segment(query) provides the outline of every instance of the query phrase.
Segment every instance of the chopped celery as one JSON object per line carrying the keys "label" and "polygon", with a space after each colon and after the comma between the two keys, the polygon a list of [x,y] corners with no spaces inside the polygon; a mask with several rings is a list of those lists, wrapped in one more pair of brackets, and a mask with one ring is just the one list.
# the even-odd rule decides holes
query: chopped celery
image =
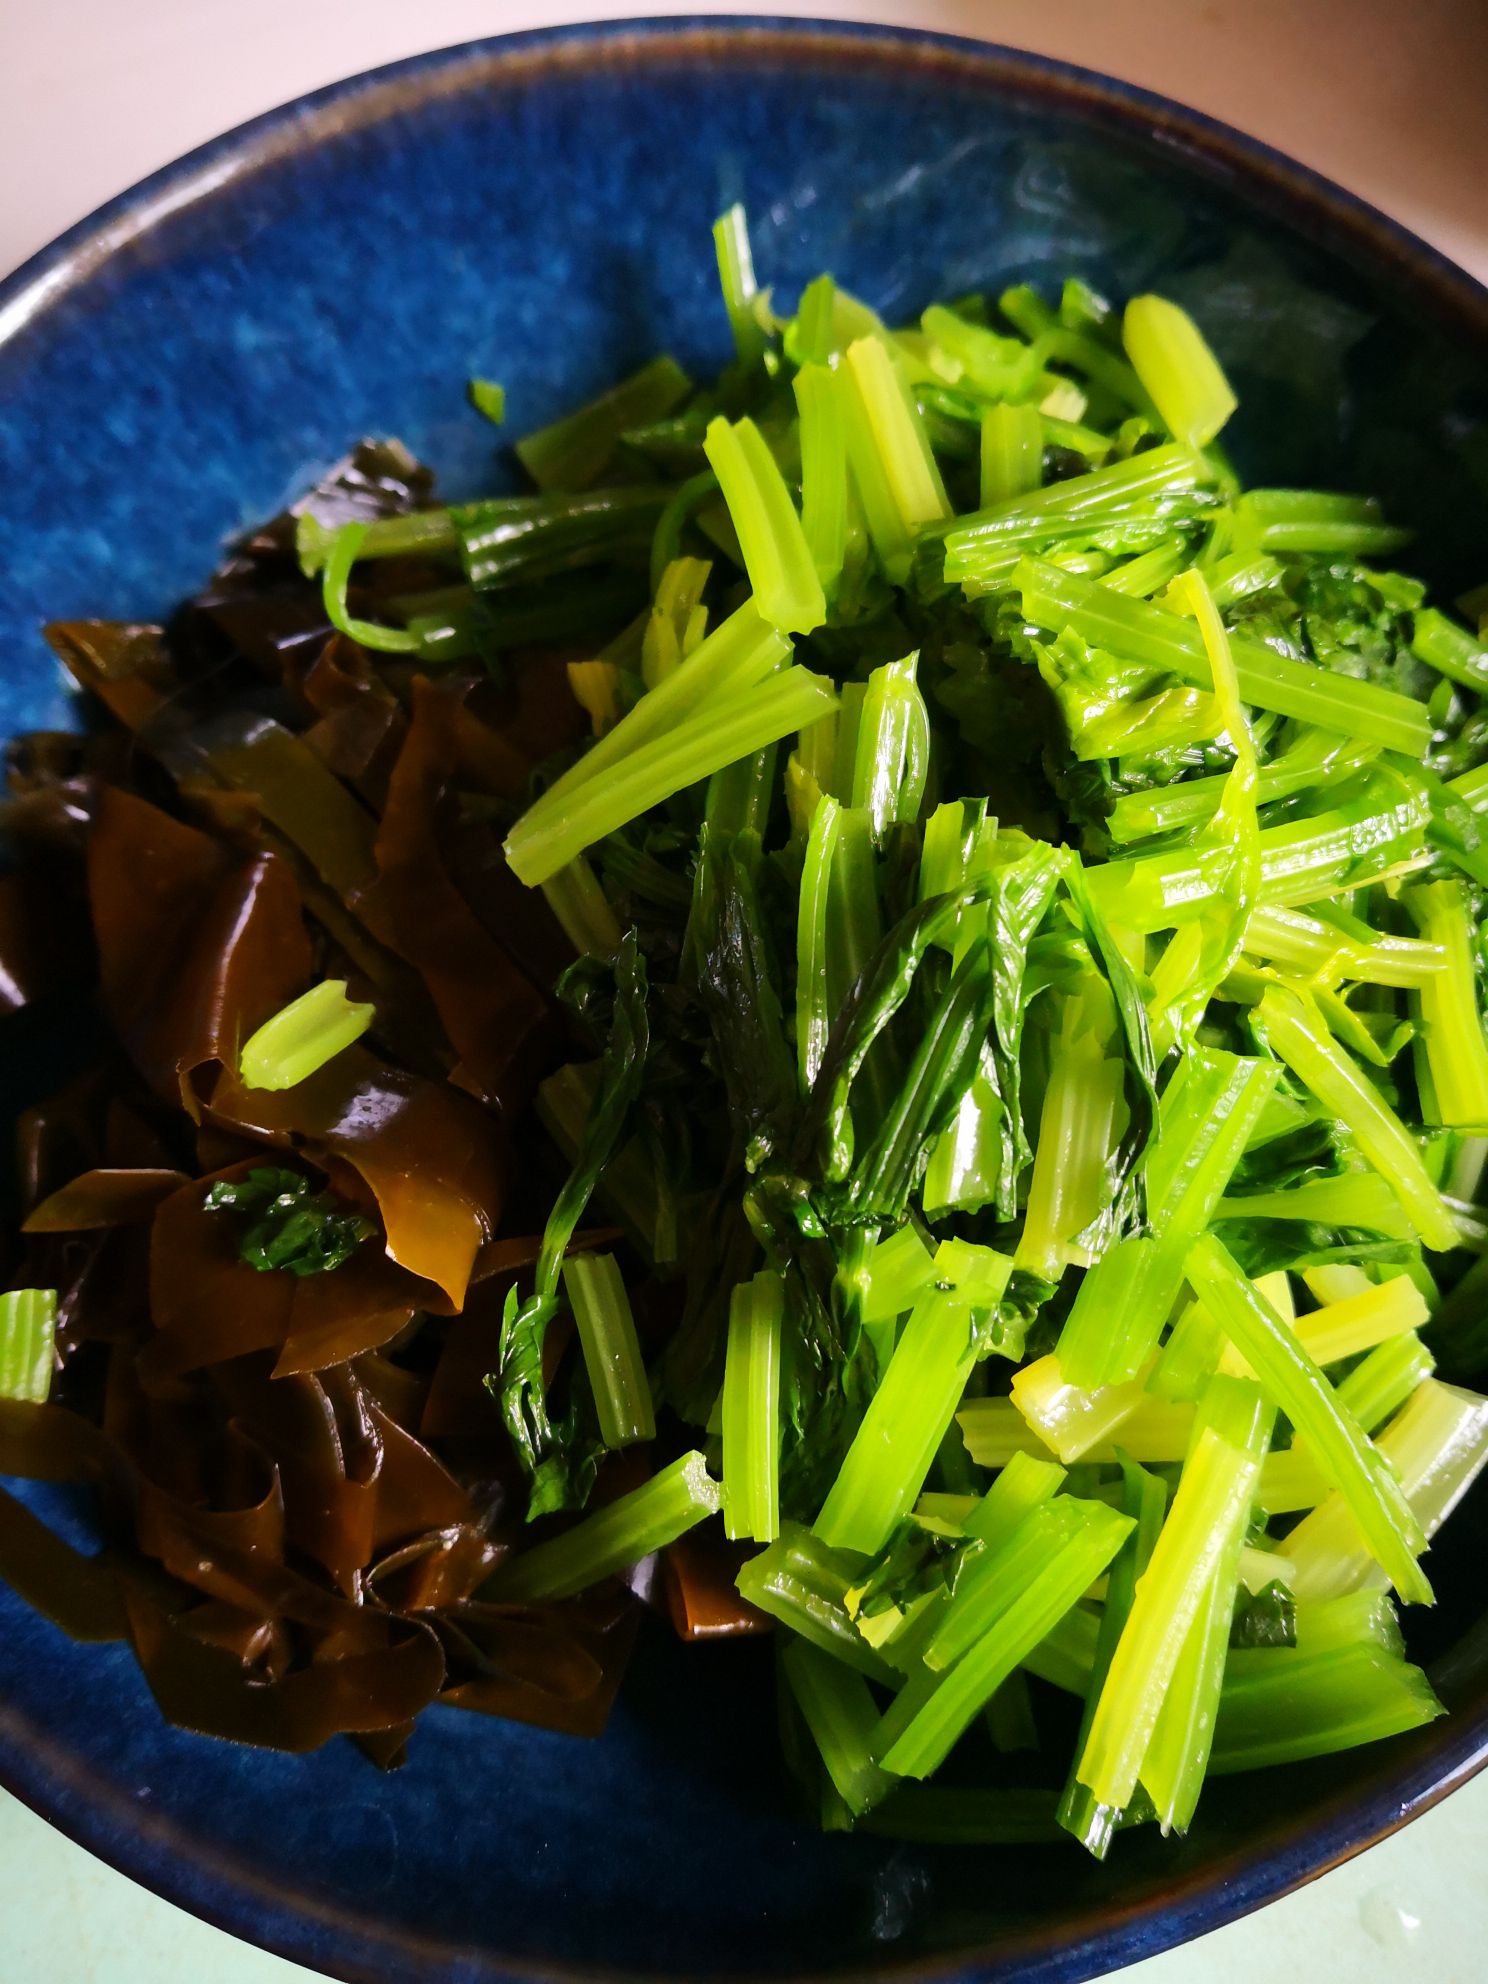
{"label": "chopped celery", "polygon": [[1053,1280],[1067,1263],[1091,1264],[1079,1236],[1099,1218],[1107,1203],[1125,1081],[1125,1064],[1116,1051],[1117,1031],[1112,995],[1104,977],[1093,970],[1083,975],[1078,990],[1061,1000],[1059,1026],[1039,1124],[1023,1232],[1016,1257],[1018,1266]]}
{"label": "chopped celery", "polygon": [[1169,1494],[1163,1482],[1127,1458],[1122,1463],[1122,1510],[1135,1524],[1111,1565],[1090,1672],[1082,1689],[1084,1704],[1075,1750],[1059,1805],[1059,1823],[1100,1860],[1106,1855],[1123,1812],[1096,1799],[1078,1777],[1078,1763],[1117,1647],[1129,1617],[1139,1580],[1145,1574],[1165,1518]]}
{"label": "chopped celery", "polygon": [[[1373,742],[1419,762],[1429,748],[1431,724],[1425,707],[1404,694],[1364,680],[1341,676],[1280,654],[1253,638],[1232,637],[1231,644],[1240,696],[1251,706]],[[1202,637],[1196,625],[1161,607],[1115,594],[1107,587],[1033,558],[1026,558],[1013,576],[1028,619],[1036,625],[1068,629],[1089,643],[1175,673],[1204,687],[1209,682]],[[1081,477],[1056,487],[1075,487]]]}
{"label": "chopped celery", "polygon": [[570,1254],[563,1262],[562,1279],[575,1319],[585,1365],[593,1391],[601,1437],[608,1448],[616,1449],[655,1437],[655,1419],[650,1390],[627,1292],[616,1259],[609,1254]]}
{"label": "chopped celery", "polygon": [[0,1294],[0,1398],[40,1404],[48,1399],[54,1369],[57,1298],[56,1290],[28,1288]]}
{"label": "chopped celery", "polygon": [[750,1538],[763,1544],[773,1541],[779,1530],[778,1496],[779,1410],[783,1285],[780,1275],[767,1269],[732,1291],[722,1401],[723,1509],[725,1532],[731,1538]]}
{"label": "chopped celery", "polygon": [[1066,1380],[1087,1389],[1133,1379],[1151,1354],[1181,1288],[1187,1249],[1211,1218],[1274,1085],[1275,1071],[1268,1063],[1197,1049],[1182,1061],[1163,1094],[1158,1135],[1145,1163],[1151,1235],[1122,1240],[1104,1255],[1082,1282],[1057,1347]]}
{"label": "chopped celery", "polygon": [[829,599],[834,595],[844,567],[848,542],[849,496],[846,433],[839,380],[825,365],[806,364],[795,375],[793,387],[799,415],[802,476],[801,527],[820,586]]}
{"label": "chopped celery", "polygon": [[732,423],[720,416],[709,423],[704,446],[736,531],[755,603],[763,618],[787,633],[806,633],[820,625],[826,614],[824,594],[799,516],[774,459],[752,418]]}
{"label": "chopped celery", "polygon": [[670,414],[691,391],[691,382],[674,360],[662,354],[587,404],[516,442],[515,453],[541,490],[570,490],[591,485],[608,464],[624,432]]}
{"label": "chopped celery", "polygon": [[1207,447],[1235,411],[1237,400],[1218,362],[1194,320],[1179,306],[1154,294],[1135,297],[1125,308],[1122,331],[1124,347],[1138,376],[1170,432],[1188,447]]}
{"label": "chopped celery", "polygon": [[740,366],[747,369],[759,365],[764,357],[766,340],[758,309],[759,296],[754,268],[746,214],[743,205],[736,202],[714,222],[713,237],[721,288]]}
{"label": "chopped celery", "polygon": [[[910,1509],[958,1405],[975,1356],[975,1312],[998,1299],[986,1282],[965,1291],[954,1284],[932,1287],[917,1301],[814,1527],[827,1545],[872,1554],[882,1547],[895,1523]],[[1004,1284],[1013,1264],[1005,1257],[993,1256]],[[947,1274],[943,1248],[934,1261],[937,1278]]]}
{"label": "chopped celery", "polygon": [[[825,679],[795,666],[747,691],[724,697],[714,696],[669,732],[627,753],[604,780],[589,779],[571,796],[558,800],[555,786],[525,813],[505,842],[508,863],[520,879],[532,885],[547,879],[582,851],[679,791],[796,730],[832,706],[836,694]],[[624,732],[624,720],[596,746],[593,755]],[[681,679],[680,668],[668,681]]]}
{"label": "chopped celery", "polygon": [[849,461],[866,511],[870,535],[888,578],[900,582],[907,575],[911,551],[919,529],[948,515],[947,496],[919,417],[905,390],[886,347],[872,335],[849,344],[844,361],[844,407]]}
{"label": "chopped celery", "polygon": [[603,958],[613,956],[621,941],[622,931],[600,883],[585,857],[580,855],[541,884],[544,897],[577,952]]}
{"label": "chopped celery", "polygon": [[[1165,1700],[1215,1579],[1227,1574],[1233,1593],[1236,1555],[1244,1535],[1269,1434],[1271,1414],[1257,1387],[1239,1379],[1216,1376],[1206,1389],[1197,1412],[1192,1443],[1174,1498],[1111,1660],[1081,1754],[1077,1777],[1099,1804],[1122,1810],[1130,1803],[1146,1765]],[[1175,1802],[1185,1794],[1180,1767],[1171,1763],[1162,1777]]]}
{"label": "chopped celery", "polygon": [[[1080,1450],[1078,1459],[1099,1463],[1113,1463],[1123,1451],[1138,1461],[1154,1464],[1181,1460],[1191,1437],[1193,1414],[1191,1404],[1155,1398],[1141,1399],[1108,1432]],[[1048,1457],[1054,1450],[1012,1399],[972,1399],[957,1414],[969,1454],[979,1466],[1003,1467],[1017,1453]],[[1077,1415],[1071,1411],[1060,1430],[1077,1422]]]}
{"label": "chopped celery", "polygon": [[1085,1390],[1067,1383],[1056,1355],[1051,1353],[1022,1367],[1013,1377],[1011,1400],[1048,1447],[1068,1464],[1085,1456],[1094,1447],[1111,1445],[1112,1433],[1141,1406],[1146,1396],[1146,1373],[1129,1382]]}
{"label": "chopped celery", "polygon": [[345,980],[329,980],[319,983],[261,1024],[242,1047],[238,1070],[245,1088],[277,1091],[298,1085],[362,1036],[373,1022],[375,1006],[349,1000]]}
{"label": "chopped celery", "polygon": [[721,1490],[708,1474],[703,1455],[695,1451],[684,1455],[639,1487],[585,1517],[572,1528],[501,1564],[483,1589],[493,1602],[504,1604],[548,1602],[570,1597],[674,1541],[720,1508]]}
{"label": "chopped celery", "polygon": [[1441,881],[1409,891],[1405,897],[1424,941],[1438,948],[1442,955],[1441,968],[1423,977],[1414,989],[1413,1005],[1430,1078],[1427,1120],[1469,1130],[1488,1130],[1488,1054],[1474,968],[1476,930],[1465,885],[1457,881]]}
{"label": "chopped celery", "polygon": [[863,1676],[835,1660],[809,1641],[798,1637],[787,1644],[782,1655],[783,1670],[832,1783],[856,1819],[875,1807],[894,1789],[895,1780],[872,1760],[871,1749],[881,1713]]}
{"label": "chopped celery", "polygon": [[1052,1539],[1054,1552],[1027,1566],[1027,1582],[1007,1595],[1008,1602],[991,1628],[959,1659],[939,1673],[924,1668],[924,1680],[913,1679],[883,1717],[875,1749],[883,1769],[902,1776],[925,1777],[941,1763],[979,1711],[1110,1562],[1132,1526],[1130,1519],[1098,1503],[1068,1504],[1080,1513],[1067,1540]]}
{"label": "chopped celery", "polygon": [[928,1288],[934,1273],[934,1253],[919,1230],[912,1224],[908,1224],[876,1243],[867,1261],[868,1285],[861,1310],[864,1324],[890,1322],[909,1311]]}
{"label": "chopped celery", "polygon": [[850,800],[851,806],[866,810],[876,836],[881,837],[893,822],[912,824],[917,819],[929,772],[930,728],[927,709],[917,681],[918,654],[913,654],[874,670],[868,680],[858,721]]}
{"label": "chopped celery", "polygon": [[1043,444],[1043,424],[1037,409],[1025,404],[1002,403],[989,408],[982,417],[980,444],[980,504],[984,510],[1038,488],[1042,480]]}
{"label": "chopped celery", "polygon": [[[1421,1534],[1429,1540],[1488,1461],[1488,1399],[1427,1378],[1417,1386],[1403,1410],[1378,1436],[1377,1448],[1399,1489]],[[1300,1601],[1328,1599],[1360,1588],[1377,1579],[1375,1551],[1356,1512],[1342,1492],[1334,1492],[1301,1521],[1287,1539],[1287,1550],[1295,1565],[1294,1593]]]}
{"label": "chopped celery", "polygon": [[780,1535],[768,1548],[742,1565],[736,1581],[741,1596],[795,1633],[868,1677],[891,1683],[896,1679],[894,1669],[870,1646],[857,1629],[844,1601],[862,1560],[830,1549],[809,1531],[792,1522],[782,1522]]}
{"label": "chopped celery", "polygon": [[[1404,1598],[1430,1603],[1432,1590],[1417,1561],[1425,1541],[1423,1530],[1388,1466],[1295,1335],[1244,1276],[1217,1238],[1210,1234],[1194,1245],[1185,1270],[1194,1291],[1253,1369],[1271,1402],[1285,1413],[1359,1523],[1371,1553]],[[1296,1558],[1295,1538],[1290,1538],[1287,1551]]]}
{"label": "chopped celery", "polygon": [[1451,681],[1482,694],[1488,691],[1488,650],[1435,608],[1421,608],[1414,615],[1412,652]]}
{"label": "chopped celery", "polygon": [[1256,1769],[1349,1748],[1420,1726],[1444,1712],[1424,1674],[1394,1653],[1366,1643],[1307,1652],[1300,1648],[1272,1648],[1234,1656],[1220,1697],[1210,1769],[1217,1774]]}
{"label": "chopped celery", "polygon": [[1391,1186],[1426,1247],[1445,1251],[1457,1246],[1456,1225],[1426,1171],[1414,1139],[1365,1074],[1335,1043],[1313,1004],[1303,995],[1276,986],[1267,991],[1257,1010],[1257,1021],[1271,1046],[1327,1113],[1347,1125],[1365,1158]]}

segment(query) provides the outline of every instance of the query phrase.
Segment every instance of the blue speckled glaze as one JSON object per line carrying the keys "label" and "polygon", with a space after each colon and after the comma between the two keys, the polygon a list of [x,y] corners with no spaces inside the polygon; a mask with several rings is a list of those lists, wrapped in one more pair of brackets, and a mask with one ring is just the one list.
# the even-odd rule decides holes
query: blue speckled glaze
{"label": "blue speckled glaze", "polygon": [[[394,432],[440,466],[451,494],[502,486],[488,428],[465,409],[461,383],[473,371],[502,379],[516,429],[538,424],[662,346],[704,370],[725,355],[706,228],[723,203],[747,200],[759,272],[787,298],[823,266],[893,317],[938,295],[1074,270],[1117,290],[1155,284],[1197,308],[1242,392],[1236,451],[1249,474],[1378,489],[1422,533],[1434,577],[1480,581],[1488,483],[1488,296],[1417,243],[1293,166],[1173,106],[1028,57],[885,31],[711,23],[562,31],[436,56],[330,91],[230,136],[123,198],[0,288],[1,730],[73,720],[36,623],[46,616],[159,614],[206,570],[224,537],[270,510],[361,433]],[[1442,1602],[1419,1642],[1455,1717],[1407,1740],[1212,1797],[1188,1842],[1125,1838],[1105,1870],[1070,1849],[944,1853],[809,1833],[787,1816],[761,1646],[681,1650],[652,1630],[605,1739],[592,1746],[444,1711],[425,1717],[404,1772],[383,1778],[346,1743],[304,1760],[244,1752],[163,1727],[126,1652],[73,1645],[0,1593],[0,1775],[81,1841],[183,1905],[336,1976],[457,1984],[587,1969],[655,1977],[829,1972],[1077,1980],[1214,1926],[1354,1850],[1475,1767],[1488,1743],[1479,1497],[1432,1558]],[[38,1078],[46,1016],[23,1016],[0,1041],[0,1106],[22,1101]]]}

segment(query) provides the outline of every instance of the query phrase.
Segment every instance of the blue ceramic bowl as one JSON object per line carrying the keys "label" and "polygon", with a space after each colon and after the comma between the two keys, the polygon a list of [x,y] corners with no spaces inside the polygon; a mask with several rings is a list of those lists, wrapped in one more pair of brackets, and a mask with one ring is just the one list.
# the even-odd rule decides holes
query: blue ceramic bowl
{"label": "blue ceramic bowl", "polygon": [[[727,201],[748,202],[759,269],[787,297],[824,266],[892,318],[941,295],[1078,271],[1116,293],[1153,286],[1197,308],[1242,396],[1234,448],[1249,476],[1375,490],[1422,533],[1422,567],[1447,584],[1480,581],[1488,489],[1488,294],[1378,215],[1267,150],[1176,106],[1076,71],[1002,50],[882,30],[716,21],[583,29],[500,40],[420,60],[325,91],[217,141],[88,220],[0,288],[1,732],[76,720],[36,626],[46,616],[158,614],[205,572],[224,537],[271,510],[363,432],[394,432],[438,465],[454,494],[492,485],[491,436],[463,403],[467,374],[501,378],[518,428],[538,424],[663,346],[705,373],[725,356],[707,229]],[[558,1974],[1087,1977],[1218,1925],[1366,1845],[1472,1772],[1488,1748],[1488,1628],[1481,1593],[1484,1498],[1451,1524],[1431,1566],[1443,1599],[1416,1643],[1453,1715],[1420,1734],[1341,1759],[1214,1786],[1187,1841],[1125,1836],[1103,1869],[1071,1847],[951,1853],[807,1832],[789,1818],[759,1645],[683,1650],[651,1634],[604,1740],[592,1746],[448,1711],[426,1716],[404,1772],[383,1778],[347,1743],[303,1760],[236,1749],[164,1728],[126,1651],[75,1646],[0,1594],[0,1777],[95,1853],[223,1927],[343,1978],[451,1983]],[[11,1104],[41,1080],[27,1025],[10,1021],[0,1065]]]}

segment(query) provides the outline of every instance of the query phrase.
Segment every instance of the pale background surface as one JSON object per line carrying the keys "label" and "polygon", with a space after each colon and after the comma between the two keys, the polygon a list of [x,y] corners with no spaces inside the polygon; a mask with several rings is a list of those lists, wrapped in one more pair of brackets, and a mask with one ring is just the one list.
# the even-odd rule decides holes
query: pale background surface
{"label": "pale background surface", "polygon": [[[884,20],[993,39],[1075,61],[1166,93],[1247,130],[1351,187],[1488,281],[1488,0],[1158,0],[820,0],[805,6],[760,0],[759,12]],[[482,35],[604,15],[735,12],[742,8],[538,0],[187,0],[0,0],[0,274],[108,197],[207,138],[284,100],[367,67]],[[1319,1984],[1474,1984],[1485,1975],[1488,1934],[1488,1775],[1391,1840],[1265,1912],[1127,1972],[1122,1984],[1246,1984],[1258,1974],[1299,1973]],[[0,1978],[7,1984],[289,1984],[312,1973],[232,1942],[106,1869],[0,1793]]]}

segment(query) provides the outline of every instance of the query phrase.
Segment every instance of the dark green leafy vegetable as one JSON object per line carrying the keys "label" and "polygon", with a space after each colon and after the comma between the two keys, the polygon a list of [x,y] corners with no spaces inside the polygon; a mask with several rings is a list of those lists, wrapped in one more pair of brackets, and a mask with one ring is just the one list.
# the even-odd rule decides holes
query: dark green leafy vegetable
{"label": "dark green leafy vegetable", "polygon": [[373,1220],[341,1209],[333,1192],[315,1191],[304,1173],[258,1166],[238,1181],[222,1180],[211,1186],[204,1202],[209,1210],[234,1212],[250,1220],[239,1241],[239,1257],[260,1272],[281,1269],[300,1277],[339,1269],[377,1229]]}

